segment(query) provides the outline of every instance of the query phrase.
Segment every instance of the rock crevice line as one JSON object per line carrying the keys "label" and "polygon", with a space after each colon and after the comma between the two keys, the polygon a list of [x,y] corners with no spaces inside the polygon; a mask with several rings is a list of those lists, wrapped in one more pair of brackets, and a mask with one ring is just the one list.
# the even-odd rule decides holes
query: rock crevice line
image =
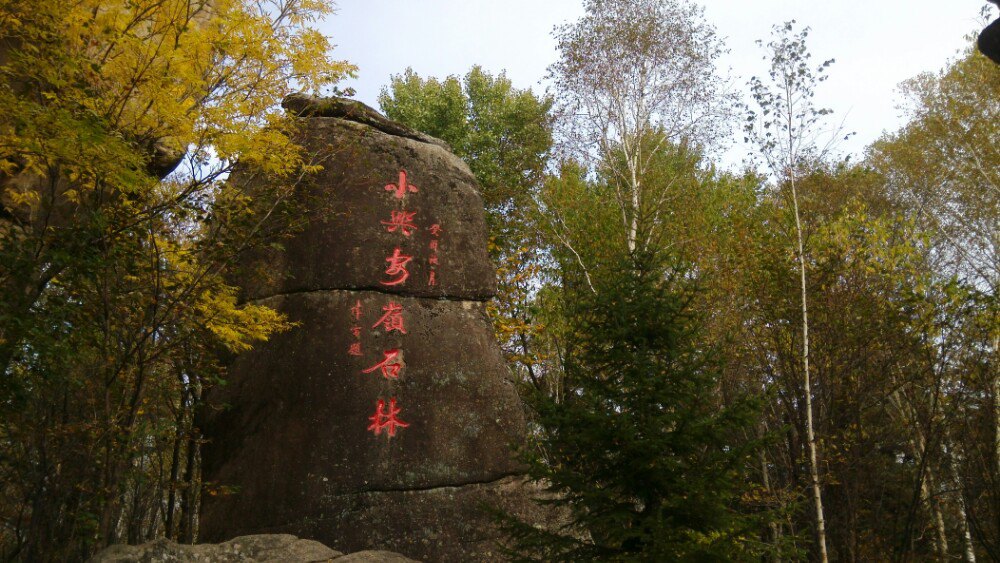
{"label": "rock crevice line", "polygon": [[478,486],[490,486],[511,478],[525,477],[526,473],[516,472],[509,472],[502,474],[496,478],[485,480],[478,480],[451,484],[408,487],[388,488],[373,489],[347,493],[339,493],[328,495],[332,497],[348,497],[371,494],[392,493],[425,492],[430,492],[439,490],[456,489]]}
{"label": "rock crevice line", "polygon": [[308,289],[280,292],[275,293],[250,299],[241,300],[239,304],[246,304],[257,303],[274,298],[317,293],[316,294],[331,292],[366,292],[398,297],[402,298],[423,299],[456,303],[485,304],[494,298],[492,297],[487,297],[475,299],[448,297],[450,296],[423,296],[390,291],[381,288],[370,286],[372,287],[338,288],[328,288]]}

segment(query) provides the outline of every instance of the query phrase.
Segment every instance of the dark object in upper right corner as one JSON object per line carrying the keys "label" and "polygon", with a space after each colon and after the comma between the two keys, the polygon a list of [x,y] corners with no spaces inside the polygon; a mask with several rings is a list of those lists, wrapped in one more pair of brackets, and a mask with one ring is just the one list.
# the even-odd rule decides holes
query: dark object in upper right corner
{"label": "dark object in upper right corner", "polygon": [[[982,53],[996,63],[1000,65],[1000,19],[996,19],[980,33],[978,40],[978,48]],[[991,2],[1000,6],[1000,0],[990,0]]]}

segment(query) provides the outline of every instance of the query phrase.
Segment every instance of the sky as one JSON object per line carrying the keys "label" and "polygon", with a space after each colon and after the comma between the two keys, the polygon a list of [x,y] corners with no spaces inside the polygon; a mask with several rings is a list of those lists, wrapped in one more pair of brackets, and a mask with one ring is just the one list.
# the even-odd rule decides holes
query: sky
{"label": "sky", "polygon": [[[898,84],[922,72],[939,70],[968,44],[964,36],[982,27],[979,14],[986,0],[811,0],[702,0],[695,2],[705,8],[705,19],[714,26],[729,52],[719,60],[720,69],[734,87],[745,92],[748,78],[767,73],[762,51],[755,42],[769,37],[772,26],[792,19],[811,28],[809,47],[815,63],[836,58],[828,79],[817,92],[817,103],[834,110],[834,119],[855,136],[838,147],[842,153],[860,155],[866,145],[906,123]],[[337,46],[333,55],[359,66],[359,77],[340,85],[354,87],[358,100],[377,108],[377,96],[393,75],[411,67],[421,76],[463,75],[476,63],[493,74],[504,70],[516,87],[544,91],[546,69],[557,57],[552,27],[578,19],[583,13],[582,0],[338,0],[336,13],[319,26]],[[722,158],[731,166],[739,162],[741,147],[735,144]]]}

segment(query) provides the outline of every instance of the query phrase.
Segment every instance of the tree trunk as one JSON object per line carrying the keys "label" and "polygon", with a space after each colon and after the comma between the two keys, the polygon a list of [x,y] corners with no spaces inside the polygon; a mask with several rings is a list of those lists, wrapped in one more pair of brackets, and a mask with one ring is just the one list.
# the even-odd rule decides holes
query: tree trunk
{"label": "tree trunk", "polygon": [[935,498],[933,492],[934,474],[929,465],[926,469],[926,475],[921,484],[921,495],[924,501],[932,513],[937,536],[935,540],[935,547],[938,554],[938,559],[943,562],[949,560],[949,549],[946,530],[946,526],[940,504]]}
{"label": "tree trunk", "polygon": [[181,403],[178,407],[178,412],[176,422],[175,435],[172,453],[168,495],[165,517],[165,537],[169,539],[176,539],[174,521],[175,508],[177,501],[177,491],[180,468],[180,464],[181,442],[185,437],[184,423],[187,398],[187,392],[182,392]]}
{"label": "tree trunk", "polygon": [[195,375],[191,375],[190,390],[189,419],[187,458],[184,473],[184,479],[186,486],[181,497],[181,513],[180,530],[178,536],[178,543],[193,544],[197,536],[197,522],[196,517],[199,507],[199,498],[201,481],[199,460],[201,435],[199,430],[195,425],[195,413],[200,404],[202,388]]}
{"label": "tree trunk", "polygon": [[1000,333],[993,336],[993,362],[994,366],[991,384],[993,399],[994,431],[994,447],[995,467],[997,479],[1000,479],[1000,368],[997,364],[1000,363]]}
{"label": "tree trunk", "polygon": [[[921,478],[921,498],[931,512],[933,519],[937,536],[935,546],[939,560],[946,561],[949,557],[949,551],[945,521],[939,502],[935,498],[933,491],[936,481],[934,472],[928,463],[922,461],[921,465],[925,467],[924,474]],[[924,460],[927,455],[927,442],[924,433],[917,422],[917,416],[912,406],[904,403],[900,396],[900,392],[895,392],[889,397],[899,413],[904,425],[912,429],[909,443],[915,459]]]}
{"label": "tree trunk", "polygon": [[[762,447],[759,452],[762,475],[762,481],[766,492],[769,496],[773,496],[773,492],[771,486],[768,466],[765,452]],[[769,523],[772,544],[777,547],[780,542],[781,536],[781,531],[780,526],[777,521],[771,520]],[[780,556],[776,556],[774,560],[777,563],[781,563],[782,560]]]}
{"label": "tree trunk", "polygon": [[814,428],[810,368],[809,360],[810,356],[807,288],[806,277],[806,263],[804,251],[803,233],[799,210],[796,186],[793,170],[789,169],[788,174],[792,193],[793,205],[795,217],[801,287],[803,351],[804,386],[807,441],[810,461],[810,478],[815,510],[817,541],[821,563],[828,563],[824,513],[820,486],[817,449]]}
{"label": "tree trunk", "polygon": [[962,536],[964,549],[964,558],[967,563],[976,563],[975,547],[971,535],[971,530],[965,497],[965,488],[959,469],[957,456],[949,435],[948,439],[949,445],[946,449],[945,453],[948,457],[951,476],[957,488],[957,500],[956,504],[959,518],[958,519],[959,528]]}

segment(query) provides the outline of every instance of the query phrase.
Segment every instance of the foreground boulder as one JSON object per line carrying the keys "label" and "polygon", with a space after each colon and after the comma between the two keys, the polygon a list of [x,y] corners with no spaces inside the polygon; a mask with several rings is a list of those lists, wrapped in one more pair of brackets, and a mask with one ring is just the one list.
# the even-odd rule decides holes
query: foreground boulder
{"label": "foreground boulder", "polygon": [[486,252],[487,234],[482,201],[470,169],[439,141],[414,133],[355,102],[294,98],[287,106],[302,118],[302,143],[324,168],[308,179],[301,193],[313,211],[304,230],[286,243],[283,252],[267,251],[245,260],[241,283],[246,299],[280,310],[299,326],[238,357],[230,367],[229,384],[214,394],[202,427],[208,441],[203,450],[203,478],[216,490],[233,492],[204,498],[200,536],[212,542],[243,534],[288,533],[315,539],[346,552],[383,547],[425,561],[496,560],[500,536],[483,506],[499,506],[520,514],[533,508],[521,485],[523,469],[510,456],[510,445],[523,442],[526,423],[485,310],[495,291],[494,271]]}
{"label": "foreground boulder", "polygon": [[366,551],[345,555],[315,541],[300,539],[291,534],[242,536],[220,544],[183,545],[163,539],[136,546],[118,545],[110,547],[100,552],[91,559],[91,563],[150,563],[173,562],[183,563],[206,562],[218,563],[243,562],[298,563],[318,563],[332,561],[339,563],[415,563],[410,559],[398,554],[384,551]]}

